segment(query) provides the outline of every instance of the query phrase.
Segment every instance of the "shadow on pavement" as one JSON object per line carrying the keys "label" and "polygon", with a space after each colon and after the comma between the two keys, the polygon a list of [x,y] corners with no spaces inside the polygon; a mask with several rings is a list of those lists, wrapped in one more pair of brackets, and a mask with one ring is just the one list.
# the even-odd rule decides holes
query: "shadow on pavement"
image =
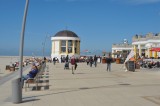
{"label": "shadow on pavement", "polygon": [[22,103],[30,102],[35,101],[41,100],[39,99],[26,99],[28,100],[23,100]]}

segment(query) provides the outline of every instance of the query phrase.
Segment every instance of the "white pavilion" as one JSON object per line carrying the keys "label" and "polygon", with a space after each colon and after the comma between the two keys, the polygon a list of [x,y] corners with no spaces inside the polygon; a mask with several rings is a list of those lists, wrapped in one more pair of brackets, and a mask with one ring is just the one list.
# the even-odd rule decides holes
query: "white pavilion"
{"label": "white pavilion", "polygon": [[61,31],[60,31],[57,33],[52,37],[51,38],[52,43],[51,50],[51,58],[53,59],[54,57],[58,58],[59,61],[61,61],[61,56],[62,58],[67,56],[68,54],[69,58],[73,56],[74,55],[75,57],[79,57],[80,55],[80,39],[77,34],[71,31],[67,30],[63,30]]}

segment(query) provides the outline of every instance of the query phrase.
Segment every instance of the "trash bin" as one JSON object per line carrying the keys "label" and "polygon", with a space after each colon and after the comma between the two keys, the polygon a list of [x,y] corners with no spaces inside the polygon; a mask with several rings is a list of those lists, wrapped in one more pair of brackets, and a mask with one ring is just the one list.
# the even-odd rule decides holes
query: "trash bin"
{"label": "trash bin", "polygon": [[16,78],[18,79],[14,79],[12,82],[12,102],[15,103],[21,103],[22,101],[22,91],[21,78]]}
{"label": "trash bin", "polygon": [[133,71],[134,73],[135,69],[135,65],[134,61],[128,61],[127,63],[127,67],[128,71]]}

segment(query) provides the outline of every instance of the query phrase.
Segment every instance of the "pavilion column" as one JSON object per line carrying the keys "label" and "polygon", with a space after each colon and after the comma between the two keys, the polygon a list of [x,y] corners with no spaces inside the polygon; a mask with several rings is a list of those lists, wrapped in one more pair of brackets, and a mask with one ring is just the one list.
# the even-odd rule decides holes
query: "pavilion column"
{"label": "pavilion column", "polygon": [[53,55],[54,51],[54,41],[52,41],[52,51],[51,49]]}
{"label": "pavilion column", "polygon": [[146,48],[145,50],[145,57],[149,56],[148,55],[148,52]]}
{"label": "pavilion column", "polygon": [[142,54],[142,51],[140,43],[138,46],[139,50],[139,56],[143,55]]}
{"label": "pavilion column", "polygon": [[78,51],[79,47],[78,49],[79,45],[79,41],[77,41],[77,47],[76,45],[77,50],[77,54],[79,54],[79,49]]}
{"label": "pavilion column", "polygon": [[61,41],[59,41],[59,53],[60,55],[62,51],[61,50]]}
{"label": "pavilion column", "polygon": [[157,53],[158,52],[154,51],[154,58],[157,58]]}
{"label": "pavilion column", "polygon": [[54,42],[53,47],[53,52],[55,55],[55,45],[56,47],[55,42],[54,40],[53,44]]}
{"label": "pavilion column", "polygon": [[150,47],[149,52],[149,57],[152,57],[152,52]]}
{"label": "pavilion column", "polygon": [[134,56],[136,60],[137,58],[137,49],[135,44],[134,46]]}
{"label": "pavilion column", "polygon": [[80,54],[80,41],[78,41],[77,44],[77,54]]}
{"label": "pavilion column", "polygon": [[66,53],[68,56],[68,39],[66,42]]}
{"label": "pavilion column", "polygon": [[150,49],[148,47],[147,51],[148,59],[150,55]]}
{"label": "pavilion column", "polygon": [[73,42],[72,51],[73,54],[75,54],[75,40],[71,41]]}

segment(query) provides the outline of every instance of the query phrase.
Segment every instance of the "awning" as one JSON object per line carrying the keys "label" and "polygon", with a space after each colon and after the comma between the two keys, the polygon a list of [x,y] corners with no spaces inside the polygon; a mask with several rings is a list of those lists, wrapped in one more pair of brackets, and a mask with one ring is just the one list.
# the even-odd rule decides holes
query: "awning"
{"label": "awning", "polygon": [[151,48],[150,52],[151,51],[153,51],[160,52],[160,48]]}

